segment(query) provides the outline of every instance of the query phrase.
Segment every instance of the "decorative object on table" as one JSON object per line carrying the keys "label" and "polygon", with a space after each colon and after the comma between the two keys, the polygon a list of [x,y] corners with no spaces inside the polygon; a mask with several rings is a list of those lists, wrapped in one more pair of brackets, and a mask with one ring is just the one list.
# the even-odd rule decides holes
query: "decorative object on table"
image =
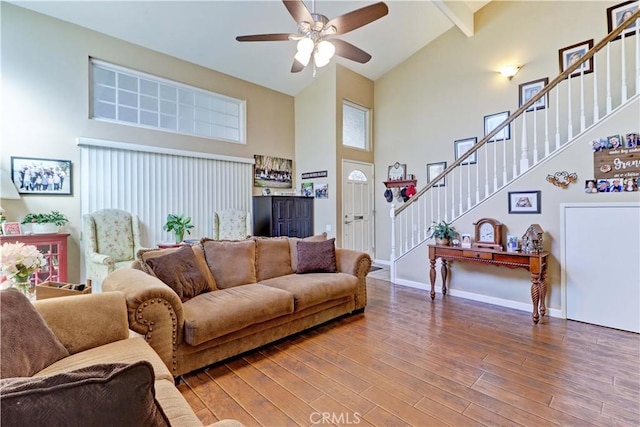
{"label": "decorative object on table", "polygon": [[388,181],[402,181],[406,180],[406,164],[400,164],[399,162],[395,162],[394,164],[388,167]]}
{"label": "decorative object on table", "polygon": [[539,224],[531,224],[527,229],[525,233],[522,237],[522,252],[527,253],[539,253],[543,251],[543,236],[544,232]]}
{"label": "decorative object on table", "polygon": [[11,157],[11,177],[14,184],[18,190],[18,194],[57,195],[72,195],[72,164],[70,160],[47,159],[20,157]]}
{"label": "decorative object on table", "polygon": [[[639,4],[639,0],[632,0],[628,1],[625,1],[616,5],[607,8],[607,16],[608,32],[611,33],[616,28],[620,26],[623,22],[629,18],[638,10]],[[618,36],[612,40],[619,40],[623,34],[626,37],[635,35],[637,23],[633,22]]]}
{"label": "decorative object on table", "polygon": [[435,238],[436,244],[441,245],[448,245],[452,239],[456,237],[457,233],[454,227],[449,223],[443,220],[439,221],[433,221],[431,226],[428,228],[427,232],[430,233],[427,239]]}
{"label": "decorative object on table", "polygon": [[556,186],[563,188],[568,188],[569,184],[577,182],[578,178],[577,173],[569,173],[566,171],[560,171],[562,172],[557,172],[553,175],[547,175],[546,180]]}
{"label": "decorative object on table", "polygon": [[321,199],[327,199],[329,198],[328,193],[328,185],[329,184],[326,183],[322,184],[318,184],[315,189],[315,197]]}
{"label": "decorative object on table", "polygon": [[451,242],[451,245],[455,247],[460,247],[461,243],[459,239],[458,238],[454,238]]}
{"label": "decorative object on table", "polygon": [[87,284],[73,284],[61,282],[52,282],[50,281],[44,282],[35,286],[35,299],[38,300],[64,296],[69,296],[92,293],[91,279],[87,279]]}
{"label": "decorative object on table", "polygon": [[[559,57],[560,73],[562,73],[574,64],[581,62],[582,57],[592,48],[595,40],[592,39],[559,49]],[[582,63],[582,65],[575,70],[570,76],[575,77],[593,72],[593,57],[587,61]]]}
{"label": "decorative object on table", "polygon": [[460,244],[462,248],[471,248],[472,246],[472,237],[470,233],[461,233],[461,244]]}
{"label": "decorative object on table", "polygon": [[475,236],[472,245],[473,248],[490,248],[496,250],[503,250],[503,224],[496,220],[491,218],[482,218],[472,224],[475,226]]}
{"label": "decorative object on table", "polygon": [[19,222],[3,222],[1,225],[2,230],[2,234],[6,236],[15,235],[20,235],[22,234],[22,230],[21,226]]}
{"label": "decorative object on table", "polygon": [[163,227],[165,231],[174,233],[176,243],[181,243],[183,240],[185,232],[190,235],[190,229],[195,227],[191,223],[191,217],[185,217],[182,215],[168,214],[166,222]]}
{"label": "decorative object on table", "polygon": [[63,226],[69,222],[68,217],[58,211],[52,211],[49,213],[39,213],[35,214],[31,213],[26,215],[22,220],[22,224],[31,224],[31,232],[35,234],[50,234],[59,232],[60,227]]}
{"label": "decorative object on table", "polygon": [[[521,107],[531,99],[547,85],[549,80],[548,77],[520,84],[519,87],[519,107]],[[528,112],[541,109],[545,109],[548,104],[548,94],[542,97],[526,110]]]}
{"label": "decorative object on table", "polygon": [[[486,116],[484,116],[484,135],[487,136],[491,132],[500,126],[503,122],[509,118],[510,111],[502,112]],[[508,140],[511,138],[510,133],[510,124],[501,129],[498,133],[491,138],[488,142],[491,142]]]}
{"label": "decorative object on table", "polygon": [[514,235],[507,235],[507,243],[506,248],[507,252],[517,252],[518,250],[518,237]]}
{"label": "decorative object on table", "polygon": [[34,290],[30,280],[30,276],[39,269],[44,260],[43,254],[39,252],[35,246],[18,242],[16,243],[4,243],[1,248],[0,263],[0,268],[3,274],[7,276],[13,286],[19,290],[32,300],[34,299]]}
{"label": "decorative object on table", "polygon": [[[447,162],[439,162],[435,163],[427,163],[427,182],[429,183],[433,181],[437,177],[445,170],[447,166]],[[444,177],[434,184],[433,187],[445,187],[446,182]]]}
{"label": "decorative object on table", "polygon": [[287,159],[261,155],[254,155],[255,164],[254,165],[254,187],[260,187],[283,188],[292,188],[292,182],[293,162],[291,159]]}
{"label": "decorative object on table", "polygon": [[520,191],[508,192],[508,213],[514,214],[541,213],[541,191]]}
{"label": "decorative object on table", "polygon": [[270,188],[266,187],[262,189],[261,193],[263,196],[267,196],[271,195],[271,191]]}
{"label": "decorative object on table", "polygon": [[[466,152],[472,149],[477,142],[477,137],[472,137],[474,138],[470,138],[459,140],[454,141],[454,145],[455,157],[456,160],[463,156]],[[477,164],[477,152],[475,152],[471,155],[463,162],[462,161],[461,165]]]}

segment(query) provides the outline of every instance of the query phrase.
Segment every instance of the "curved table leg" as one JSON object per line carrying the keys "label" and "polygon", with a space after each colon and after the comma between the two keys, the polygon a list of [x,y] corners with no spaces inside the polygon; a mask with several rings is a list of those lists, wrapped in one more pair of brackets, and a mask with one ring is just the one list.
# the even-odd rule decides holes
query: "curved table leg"
{"label": "curved table leg", "polygon": [[532,272],[531,277],[532,286],[531,284],[531,293],[533,308],[532,318],[533,322],[537,324],[539,320],[539,315],[538,308],[540,300],[540,294],[539,275]]}
{"label": "curved table leg", "polygon": [[430,278],[431,290],[430,295],[432,300],[436,299],[435,298],[435,286],[436,274],[435,270],[436,260],[434,259],[430,259],[430,272],[429,274]]}
{"label": "curved table leg", "polygon": [[441,267],[442,283],[442,295],[446,295],[447,291],[446,282],[447,282],[448,270],[448,265],[446,260],[442,259],[441,258],[441,263],[442,263]]}
{"label": "curved table leg", "polygon": [[539,282],[540,296],[539,311],[540,309],[540,317],[545,316],[546,312],[546,302],[545,304],[546,298],[546,264],[542,271]]}

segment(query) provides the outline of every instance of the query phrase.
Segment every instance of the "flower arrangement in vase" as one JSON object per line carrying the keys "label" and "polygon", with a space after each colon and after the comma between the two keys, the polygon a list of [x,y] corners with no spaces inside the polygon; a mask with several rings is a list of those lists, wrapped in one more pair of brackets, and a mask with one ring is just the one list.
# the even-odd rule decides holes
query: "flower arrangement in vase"
{"label": "flower arrangement in vase", "polygon": [[30,277],[34,272],[38,270],[44,261],[43,255],[39,252],[35,246],[18,242],[16,243],[4,243],[0,249],[0,267],[2,271],[9,279],[13,286],[28,296],[32,291],[30,283]]}

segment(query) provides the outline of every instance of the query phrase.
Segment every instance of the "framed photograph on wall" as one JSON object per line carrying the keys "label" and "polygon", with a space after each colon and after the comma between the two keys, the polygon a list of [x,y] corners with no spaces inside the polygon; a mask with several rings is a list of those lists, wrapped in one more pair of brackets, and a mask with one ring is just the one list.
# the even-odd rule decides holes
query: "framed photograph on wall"
{"label": "framed photograph on wall", "polygon": [[537,214],[541,213],[541,191],[520,191],[508,192],[508,210],[510,214],[526,214],[530,213]]}
{"label": "framed photograph on wall", "polygon": [[71,160],[46,159],[39,158],[19,157],[11,157],[11,178],[19,193],[23,195],[72,195],[72,164]]}
{"label": "framed photograph on wall", "polygon": [[304,197],[314,197],[314,183],[312,182],[301,183],[301,195]]}
{"label": "framed photograph on wall", "polygon": [[261,155],[254,155],[254,187],[286,188],[292,188],[292,169],[293,162],[291,159],[287,159]]}
{"label": "framed photograph on wall", "polygon": [[[633,14],[638,10],[640,2],[639,0],[630,0],[618,4],[611,7],[607,8],[607,13],[608,31],[609,33],[619,26]],[[631,24],[620,34],[626,36],[624,37],[635,35],[637,25],[637,20]],[[621,38],[621,36],[619,36],[613,40],[617,40]]]}
{"label": "framed photograph on wall", "polygon": [[[519,107],[521,107],[542,90],[548,83],[548,77],[531,81],[519,85]],[[542,97],[526,110],[527,112],[547,108],[548,102],[548,93]]]}
{"label": "framed photograph on wall", "polygon": [[315,197],[321,199],[327,199],[329,198],[328,193],[328,186],[327,182],[322,184],[317,184],[316,188],[315,189]]}
{"label": "framed photograph on wall", "polygon": [[[470,138],[459,140],[454,141],[454,145],[455,157],[456,160],[463,156],[466,152],[473,148],[473,147],[477,142],[477,137],[472,137],[474,138]],[[477,152],[475,152],[467,158],[461,165],[476,164],[477,162]]]}
{"label": "framed photograph on wall", "polygon": [[[576,63],[580,62],[582,58],[593,46],[595,40],[591,39],[560,49],[559,52],[559,57],[560,73],[562,73],[568,68]],[[570,76],[573,77],[594,72],[593,71],[593,57],[592,57],[575,70]]]}
{"label": "framed photograph on wall", "polygon": [[[491,132],[500,126],[504,121],[508,119],[510,113],[511,112],[507,111],[502,112],[490,115],[484,117],[484,135],[487,136]],[[511,125],[509,124],[500,130],[495,136],[491,138],[488,142],[494,142],[500,140],[510,140],[510,129]]]}
{"label": "framed photograph on wall", "polygon": [[[447,162],[440,162],[436,163],[427,163],[427,182],[429,183],[433,180],[445,170],[447,166]],[[445,177],[444,177],[434,184],[434,187],[445,187]]]}

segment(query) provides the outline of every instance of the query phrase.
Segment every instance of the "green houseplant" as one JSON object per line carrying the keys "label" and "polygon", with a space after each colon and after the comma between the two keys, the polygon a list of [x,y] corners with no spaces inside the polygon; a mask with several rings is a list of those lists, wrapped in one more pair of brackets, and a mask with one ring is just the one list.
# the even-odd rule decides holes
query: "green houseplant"
{"label": "green houseplant", "polygon": [[435,237],[437,244],[448,245],[451,240],[456,237],[457,233],[454,227],[449,223],[443,220],[439,221],[433,221],[431,226],[428,229],[429,234],[428,239]]}
{"label": "green houseplant", "polygon": [[168,232],[174,232],[175,238],[175,243],[181,243],[183,240],[185,232],[190,235],[190,229],[195,226],[191,224],[191,217],[185,217],[182,215],[168,214],[166,223],[164,224],[163,229]]}
{"label": "green houseplant", "polygon": [[31,229],[34,234],[57,233],[62,225],[63,226],[69,222],[69,218],[58,211],[52,211],[48,213],[30,213],[25,216],[22,221],[22,224],[31,224]]}

